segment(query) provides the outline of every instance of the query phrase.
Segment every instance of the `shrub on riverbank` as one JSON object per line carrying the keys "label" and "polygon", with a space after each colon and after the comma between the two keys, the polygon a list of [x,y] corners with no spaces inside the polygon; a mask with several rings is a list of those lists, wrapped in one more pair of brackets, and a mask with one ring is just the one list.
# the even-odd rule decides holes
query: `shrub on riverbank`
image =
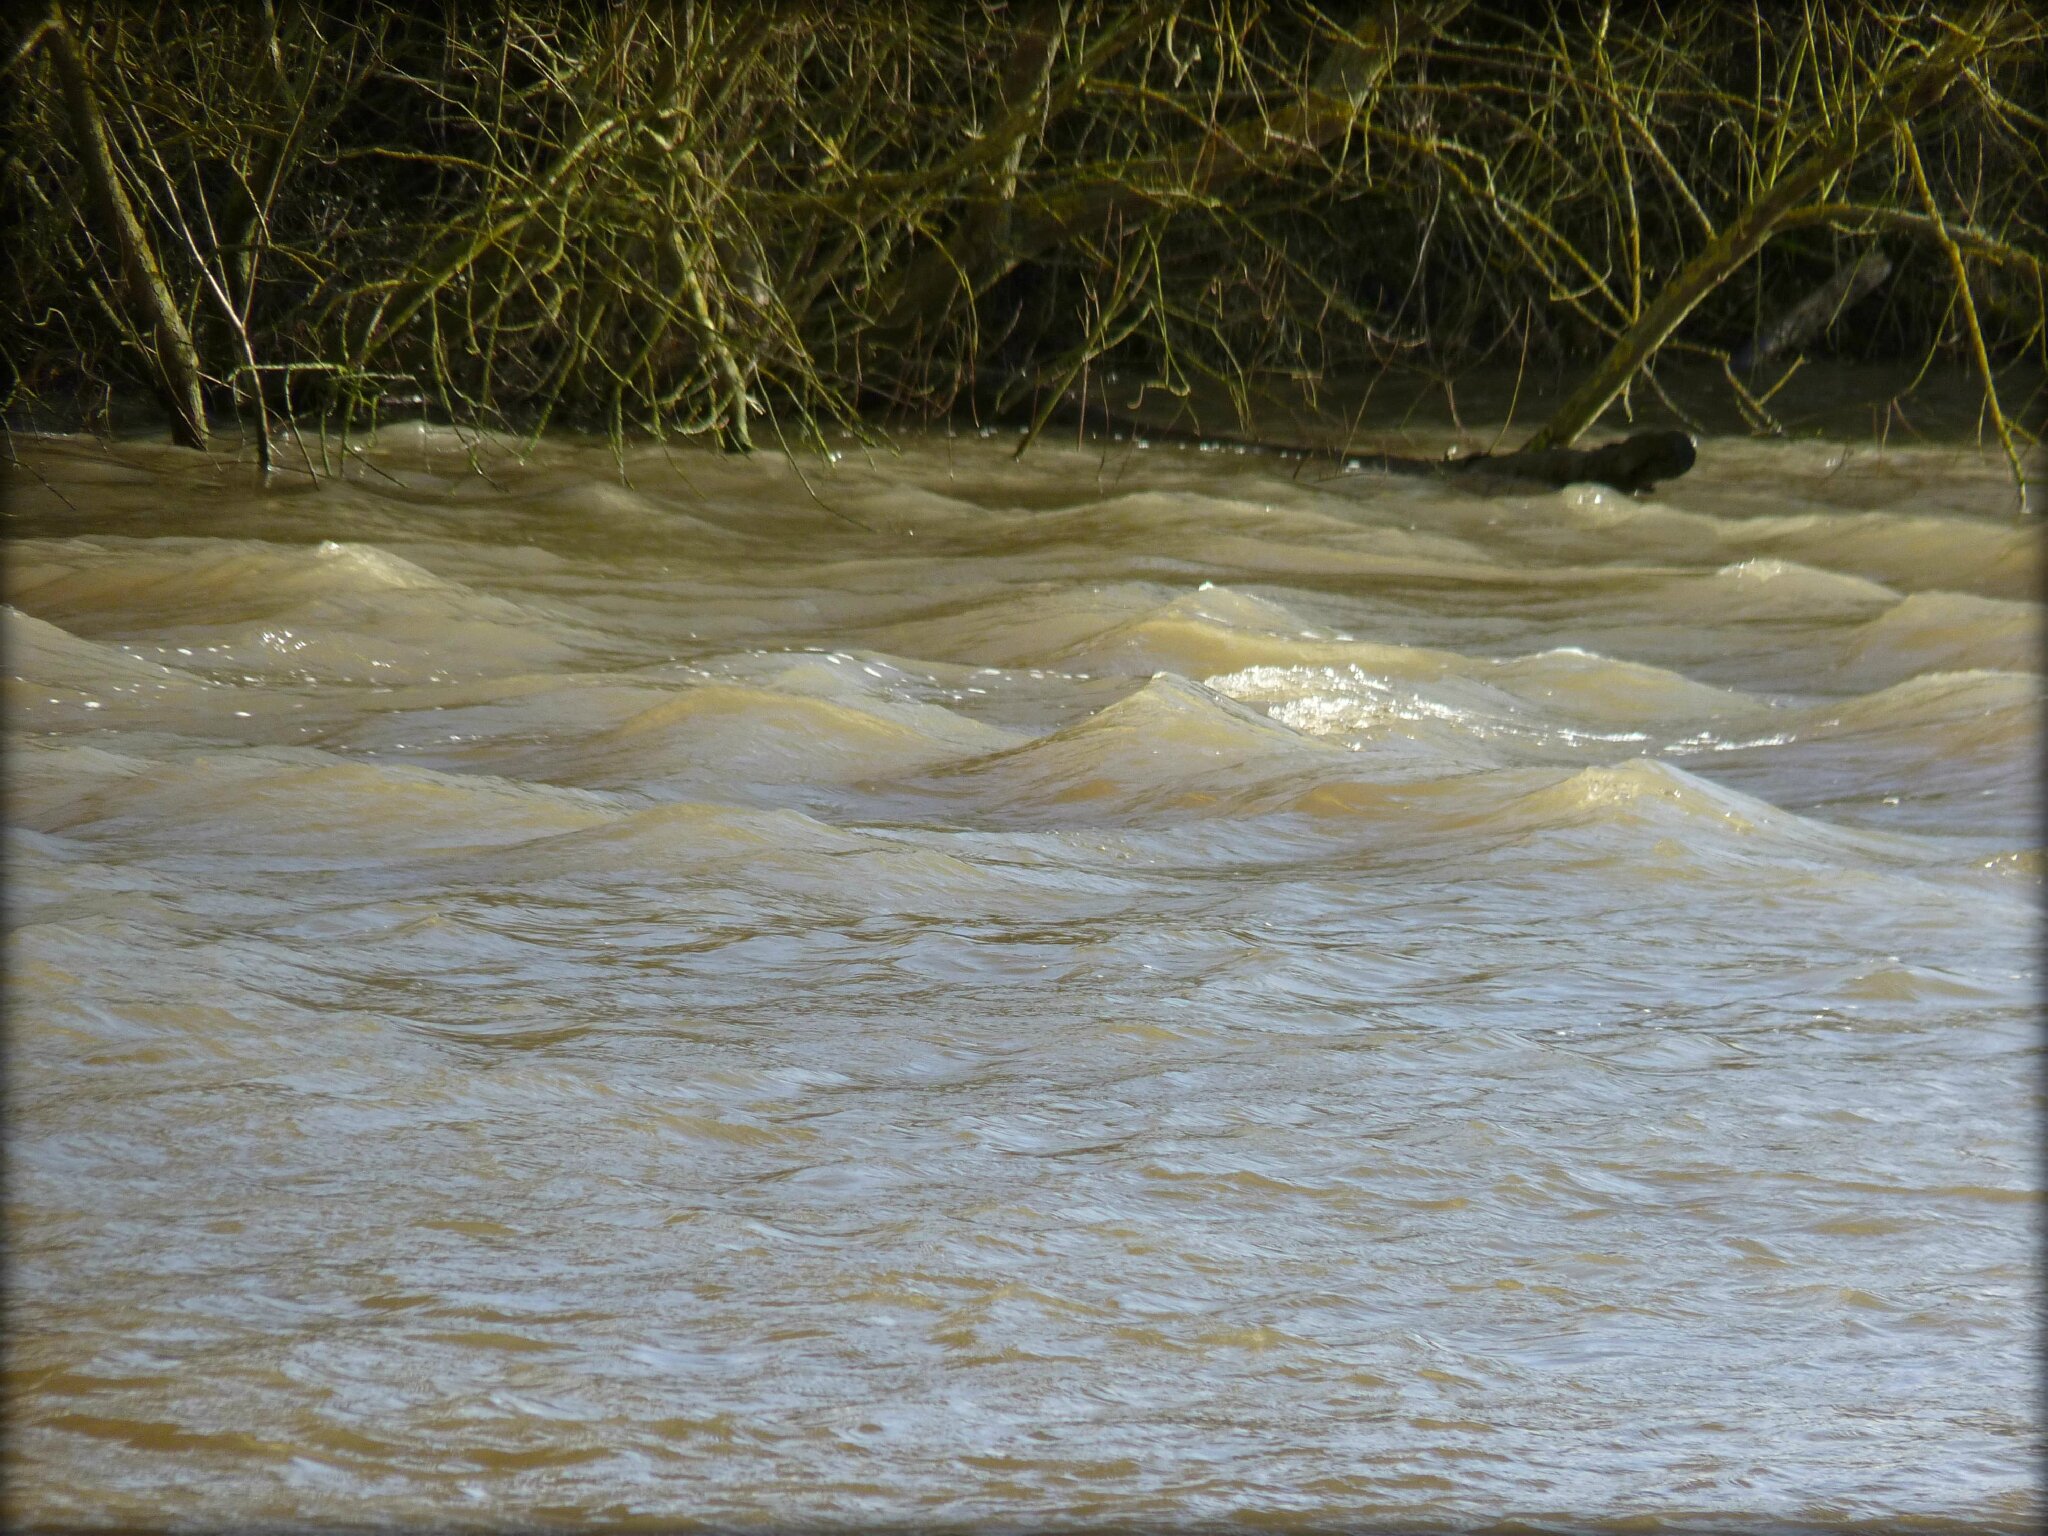
{"label": "shrub on riverbank", "polygon": [[[2048,31],[2024,6],[1703,8],[1642,20],[1590,5],[1553,16],[1448,1],[1402,6],[1031,0],[971,7],[859,4],[824,10],[745,4],[510,5],[448,21],[375,0],[360,6],[68,7],[48,14],[16,51],[4,195],[15,230],[4,329],[10,412],[152,388],[202,441],[209,413],[311,415],[342,428],[402,404],[464,423],[802,441],[823,424],[929,418],[966,405],[1041,422],[1060,398],[1096,399],[1108,365],[1168,392],[1218,382],[1242,403],[1254,382],[1405,363],[1453,374],[1482,360],[1604,368],[1547,435],[1567,441],[1664,349],[1729,361],[1798,301],[1881,245],[1893,270],[1811,342],[1855,358],[1955,351],[1985,371],[2021,353],[2044,356],[2044,263],[2048,263]],[[1757,413],[1794,347],[1727,376]]]}

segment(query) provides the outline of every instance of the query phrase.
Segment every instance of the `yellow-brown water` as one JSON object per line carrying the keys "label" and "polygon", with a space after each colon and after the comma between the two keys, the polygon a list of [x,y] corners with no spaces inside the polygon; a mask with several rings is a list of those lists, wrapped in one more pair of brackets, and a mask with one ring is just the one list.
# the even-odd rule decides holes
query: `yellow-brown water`
{"label": "yellow-brown water", "polygon": [[2007,516],[1998,462],[1960,452],[1709,441],[1693,476],[1642,502],[1587,488],[1507,499],[1165,443],[1034,449],[966,434],[830,464],[675,455],[551,442],[520,463],[413,431],[318,488],[147,446],[20,441],[8,564],[10,1513],[55,1522],[500,1524],[628,1518],[737,1525],[1353,1525],[1378,1521],[1742,1524],[1946,1516],[2017,1531],[2038,1520],[2038,534]]}

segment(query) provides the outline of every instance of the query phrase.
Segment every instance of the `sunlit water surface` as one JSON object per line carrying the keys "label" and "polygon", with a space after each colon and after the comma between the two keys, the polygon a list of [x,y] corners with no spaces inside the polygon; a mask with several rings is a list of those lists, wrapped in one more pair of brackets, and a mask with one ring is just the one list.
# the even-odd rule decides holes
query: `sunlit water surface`
{"label": "sunlit water surface", "polygon": [[829,463],[662,453],[552,441],[522,461],[408,431],[317,488],[152,446],[17,440],[7,564],[10,1507],[15,1518],[71,1522],[699,1522],[716,1527],[1634,1523],[1628,1529],[1951,1518],[2018,1532],[2039,1520],[2039,534],[2006,514],[1998,461],[1955,451],[1709,441],[1694,475],[1645,500],[1590,489],[1497,498],[1170,442],[1034,448],[965,433]]}

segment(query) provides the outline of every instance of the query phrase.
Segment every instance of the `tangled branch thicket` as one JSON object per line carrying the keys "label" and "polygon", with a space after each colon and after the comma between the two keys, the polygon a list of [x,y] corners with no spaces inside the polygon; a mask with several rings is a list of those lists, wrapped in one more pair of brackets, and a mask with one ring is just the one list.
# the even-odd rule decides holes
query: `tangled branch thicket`
{"label": "tangled branch thicket", "polygon": [[1567,442],[1663,352],[1718,359],[1733,390],[1757,404],[1741,350],[1786,308],[1881,246],[1894,270],[1818,343],[1853,358],[1949,354],[1980,369],[1994,419],[2016,453],[1993,387],[2001,365],[2048,356],[2048,30],[2025,5],[1854,4],[1531,10],[1438,0],[1338,11],[1299,0],[1029,0],[788,8],[751,3],[504,4],[433,20],[404,4],[152,7],[77,2],[51,9],[15,42],[7,157],[6,409],[81,412],[144,388],[171,405],[196,389],[201,420],[233,409],[267,435],[275,417],[359,425],[401,406],[462,424],[712,436],[733,447],[976,408],[1034,420],[1115,369],[1171,393],[1219,383],[1243,409],[1255,384],[1407,363],[1451,373],[1502,354],[1593,371],[1546,437]]}

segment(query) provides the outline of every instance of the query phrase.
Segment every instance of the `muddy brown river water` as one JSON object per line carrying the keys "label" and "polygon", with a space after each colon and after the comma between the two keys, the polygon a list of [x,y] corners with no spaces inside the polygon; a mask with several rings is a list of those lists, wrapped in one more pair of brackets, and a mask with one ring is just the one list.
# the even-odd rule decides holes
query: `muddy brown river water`
{"label": "muddy brown river water", "polygon": [[2032,1530],[2040,1519],[2040,533],[2010,515],[1999,461],[1961,450],[1708,440],[1694,474],[1640,501],[1589,487],[1507,497],[1169,442],[1034,447],[964,433],[828,463],[673,453],[551,440],[522,460],[405,429],[318,486],[147,445],[17,438],[6,552],[9,1514],[72,1524],[958,1528],[1474,1526],[1719,1530],[1797,1524]]}

